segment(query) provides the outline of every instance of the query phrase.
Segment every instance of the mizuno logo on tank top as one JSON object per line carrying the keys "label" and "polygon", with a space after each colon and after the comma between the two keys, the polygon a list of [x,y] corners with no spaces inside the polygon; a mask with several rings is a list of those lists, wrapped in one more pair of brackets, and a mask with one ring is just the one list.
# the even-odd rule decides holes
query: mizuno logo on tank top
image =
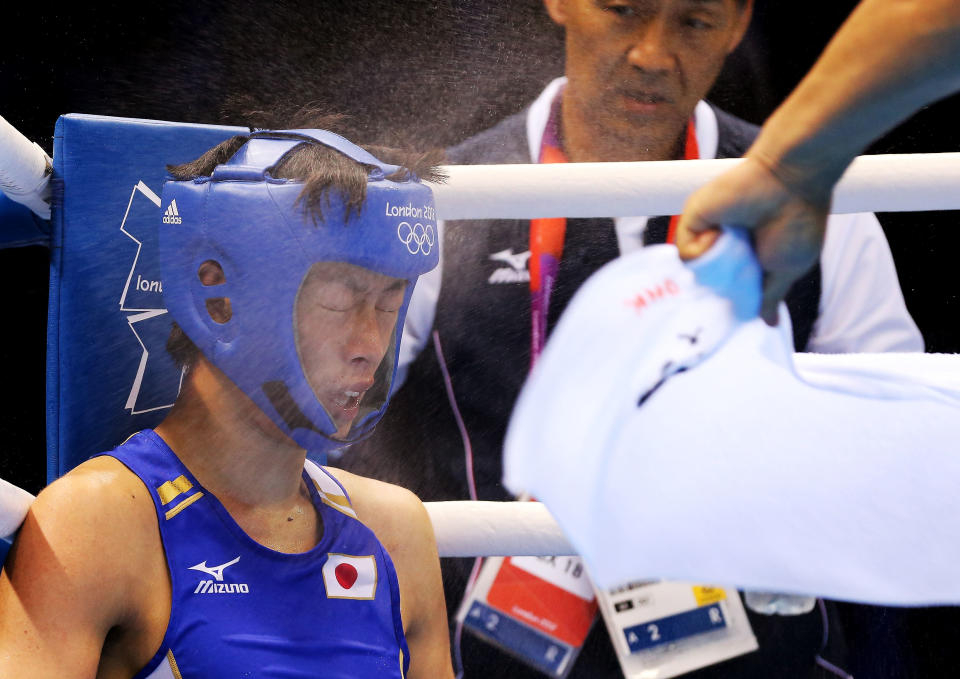
{"label": "mizuno logo on tank top", "polygon": [[248,583],[224,583],[224,570],[240,561],[240,555],[231,561],[222,564],[218,566],[210,567],[206,566],[206,560],[188,568],[194,570],[200,571],[214,577],[216,580],[203,580],[199,582],[193,594],[232,594],[236,593],[245,594],[250,592]]}
{"label": "mizuno logo on tank top", "polygon": [[245,583],[218,583],[211,580],[200,581],[193,594],[235,594],[233,593],[245,594],[249,593],[249,586]]}
{"label": "mizuno logo on tank top", "polygon": [[198,570],[213,576],[218,581],[223,581],[223,571],[227,568],[235,564],[240,560],[240,555],[233,560],[220,565],[219,566],[211,567],[206,566],[206,560],[200,563],[190,567],[190,570]]}

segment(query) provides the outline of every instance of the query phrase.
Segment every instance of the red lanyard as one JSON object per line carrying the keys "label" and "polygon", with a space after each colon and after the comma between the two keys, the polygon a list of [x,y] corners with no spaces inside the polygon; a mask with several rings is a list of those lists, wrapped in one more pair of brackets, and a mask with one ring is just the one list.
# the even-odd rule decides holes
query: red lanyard
{"label": "red lanyard", "polygon": [[[538,218],[531,220],[529,249],[531,254],[529,266],[531,299],[531,368],[541,353],[546,341],[547,322],[550,298],[562,256],[565,238],[566,218]],[[563,163],[568,161],[563,151],[545,140],[541,147],[539,163]],[[684,154],[684,159],[699,159],[699,153],[693,120],[687,126]],[[669,224],[667,242],[673,244],[679,216],[673,215]]]}

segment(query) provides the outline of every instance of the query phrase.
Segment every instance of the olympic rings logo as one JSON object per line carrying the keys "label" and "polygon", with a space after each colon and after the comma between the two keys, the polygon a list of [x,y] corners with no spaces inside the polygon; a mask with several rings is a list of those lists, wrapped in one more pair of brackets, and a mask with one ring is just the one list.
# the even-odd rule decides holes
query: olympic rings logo
{"label": "olympic rings logo", "polygon": [[421,253],[428,256],[436,242],[436,236],[433,224],[424,225],[418,222],[412,225],[409,222],[403,221],[398,226],[397,234],[399,239],[407,248],[411,254]]}

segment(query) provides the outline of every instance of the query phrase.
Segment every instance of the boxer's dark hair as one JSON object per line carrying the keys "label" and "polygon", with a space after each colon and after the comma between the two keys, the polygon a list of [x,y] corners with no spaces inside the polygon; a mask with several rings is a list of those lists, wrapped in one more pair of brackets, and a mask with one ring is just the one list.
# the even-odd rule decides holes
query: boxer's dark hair
{"label": "boxer's dark hair", "polygon": [[[331,191],[339,194],[345,203],[346,213],[343,219],[348,220],[353,212],[360,213],[365,200],[368,175],[373,166],[360,163],[325,145],[305,143],[295,148],[270,170],[271,177],[304,181],[304,185],[297,202],[320,223],[324,221],[323,209],[330,207]],[[362,146],[379,159],[390,164],[399,166],[398,170],[387,176],[388,180],[403,181],[414,175],[424,180],[439,182],[446,178],[437,168],[444,157],[442,149],[424,153],[367,145]],[[167,170],[174,180],[185,180],[211,175],[217,166],[227,162],[251,137],[247,135],[236,135],[215,146],[193,161],[179,165],[168,165]]]}
{"label": "boxer's dark hair", "polygon": [[[365,200],[368,175],[373,166],[360,163],[329,147],[318,144],[305,143],[296,147],[269,171],[274,178],[304,181],[304,186],[297,201],[316,222],[324,223],[324,209],[330,209],[331,192],[335,192],[344,200],[346,213],[343,219],[349,220],[351,213],[361,213]],[[428,181],[441,182],[446,178],[437,168],[445,156],[440,148],[426,153],[378,146],[362,146],[377,158],[400,168],[386,178],[392,180],[407,180],[412,175]],[[226,162],[243,147],[252,135],[236,135],[216,145],[191,162],[166,167],[174,180],[189,180],[197,177],[211,176],[216,167]],[[315,107],[307,106],[284,118],[283,122],[262,112],[254,112],[247,116],[260,129],[325,129],[335,131],[342,126],[343,116],[320,115]],[[195,362],[200,351],[175,322],[165,347],[179,368],[188,370]],[[229,318],[229,298],[217,298],[209,301],[225,309]]]}
{"label": "boxer's dark hair", "polygon": [[177,367],[184,371],[189,371],[195,363],[200,353],[199,349],[189,338],[176,322],[173,322],[165,347]]}

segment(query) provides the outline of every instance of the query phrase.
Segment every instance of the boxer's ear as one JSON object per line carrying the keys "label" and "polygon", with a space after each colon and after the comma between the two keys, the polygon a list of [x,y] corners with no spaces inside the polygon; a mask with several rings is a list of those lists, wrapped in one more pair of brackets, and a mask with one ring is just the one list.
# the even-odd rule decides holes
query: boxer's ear
{"label": "boxer's ear", "polygon": [[568,17],[567,6],[566,0],[544,0],[544,4],[547,11],[552,20],[559,25],[565,25]]}

